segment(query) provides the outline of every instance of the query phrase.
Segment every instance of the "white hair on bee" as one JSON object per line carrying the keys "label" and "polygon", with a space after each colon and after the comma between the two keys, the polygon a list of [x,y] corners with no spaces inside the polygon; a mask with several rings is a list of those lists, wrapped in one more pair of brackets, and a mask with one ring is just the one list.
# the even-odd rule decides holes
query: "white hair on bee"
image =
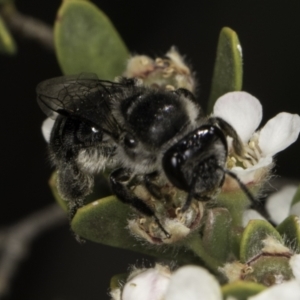
{"label": "white hair on bee", "polygon": [[115,160],[110,157],[112,156],[107,153],[106,154],[107,150],[105,147],[98,147],[94,148],[89,148],[81,149],[79,152],[76,160],[78,165],[82,171],[89,173],[96,174],[102,171],[106,168],[111,166],[111,167],[115,164]]}

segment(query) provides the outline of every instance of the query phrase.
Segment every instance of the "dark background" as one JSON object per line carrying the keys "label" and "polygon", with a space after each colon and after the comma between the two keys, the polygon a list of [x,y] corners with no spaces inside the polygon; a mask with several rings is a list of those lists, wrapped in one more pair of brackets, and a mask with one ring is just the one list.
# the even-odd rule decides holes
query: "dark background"
{"label": "dark background", "polygon": [[[219,30],[224,26],[229,26],[238,33],[243,48],[244,58],[244,89],[260,99],[264,107],[264,122],[281,111],[300,113],[299,99],[300,45],[299,22],[300,4],[299,0],[280,1],[196,1],[171,1],[124,1],[102,0],[94,2],[100,6],[112,20],[131,51],[142,54],[152,55],[165,53],[172,45],[176,45],[193,65],[200,83],[200,96],[204,104],[208,96]],[[19,53],[14,57],[0,57],[1,145],[1,198],[0,225],[13,224],[31,212],[40,209],[53,201],[47,182],[51,172],[46,156],[46,145],[42,137],[40,129],[44,116],[37,105],[35,98],[35,86],[42,80],[61,74],[54,55],[33,42],[17,38]],[[13,283],[12,293],[8,299],[42,299],[47,300],[108,299],[107,290],[112,275],[126,271],[129,265],[142,260],[141,255],[88,242],[84,245],[78,245],[66,225],[50,232],[35,241],[27,259],[22,263]],[[20,11],[52,24],[60,1],[15,1]],[[298,156],[300,145],[299,141],[278,156],[277,175],[288,177],[299,177],[299,163]]]}

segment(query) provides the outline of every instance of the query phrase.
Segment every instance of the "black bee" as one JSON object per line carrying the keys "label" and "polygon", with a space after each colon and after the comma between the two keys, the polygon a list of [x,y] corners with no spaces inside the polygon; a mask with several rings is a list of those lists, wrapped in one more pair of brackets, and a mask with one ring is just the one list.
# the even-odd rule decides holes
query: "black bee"
{"label": "black bee", "polygon": [[159,199],[159,191],[156,187],[153,178],[161,175],[177,188],[186,191],[188,196],[182,210],[187,210],[193,198],[202,201],[207,201],[214,197],[217,191],[222,185],[226,173],[235,176],[225,169],[228,149],[226,135],[233,137],[233,148],[237,155],[243,156],[243,147],[235,131],[230,125],[220,118],[205,118],[198,102],[192,93],[185,89],[170,91],[142,86],[138,80],[123,78],[118,82],[99,80],[95,75],[83,74],[79,76],[60,77],[47,80],[39,84],[37,88],[38,102],[44,112],[50,117],[56,119],[51,133],[49,147],[51,159],[58,172],[58,188],[61,195],[69,204],[71,218],[75,214],[77,209],[83,205],[85,197],[91,193],[94,183],[94,175],[106,169],[111,169],[110,182],[112,191],[122,202],[130,204],[141,213],[154,218],[163,231],[168,235],[158,220],[153,209],[144,201],[136,196],[128,187],[129,182],[139,177],[139,184],[143,184],[153,196]]}

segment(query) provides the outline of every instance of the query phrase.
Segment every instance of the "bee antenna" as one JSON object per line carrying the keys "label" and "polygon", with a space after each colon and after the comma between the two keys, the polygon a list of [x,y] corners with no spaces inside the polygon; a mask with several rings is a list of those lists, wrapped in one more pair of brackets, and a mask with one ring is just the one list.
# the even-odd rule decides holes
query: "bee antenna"
{"label": "bee antenna", "polygon": [[236,180],[236,181],[239,185],[239,186],[246,195],[251,202],[254,203],[256,202],[254,197],[247,187],[240,179],[236,174],[230,171],[219,166],[217,167],[220,169],[226,174]]}

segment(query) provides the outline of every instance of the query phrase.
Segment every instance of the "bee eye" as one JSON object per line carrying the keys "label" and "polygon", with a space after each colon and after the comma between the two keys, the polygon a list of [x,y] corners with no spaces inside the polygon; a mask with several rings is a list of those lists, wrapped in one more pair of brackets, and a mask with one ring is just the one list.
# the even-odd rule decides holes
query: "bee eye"
{"label": "bee eye", "polygon": [[126,134],[124,138],[124,145],[129,148],[131,148],[131,149],[136,147],[137,146],[137,142],[132,135],[128,134]]}

